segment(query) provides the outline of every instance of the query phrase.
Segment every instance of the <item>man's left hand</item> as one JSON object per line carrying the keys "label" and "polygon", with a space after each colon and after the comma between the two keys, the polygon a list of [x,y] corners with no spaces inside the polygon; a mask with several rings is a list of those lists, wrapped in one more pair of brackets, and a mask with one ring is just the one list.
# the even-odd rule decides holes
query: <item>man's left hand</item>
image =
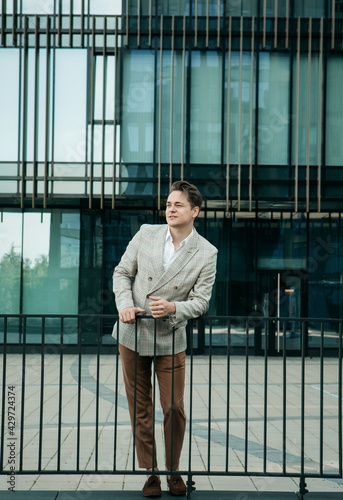
{"label": "man's left hand", "polygon": [[175,304],[164,299],[160,297],[156,297],[150,296],[149,298],[153,301],[149,305],[151,312],[152,316],[155,318],[161,318],[168,315],[176,313],[176,309]]}

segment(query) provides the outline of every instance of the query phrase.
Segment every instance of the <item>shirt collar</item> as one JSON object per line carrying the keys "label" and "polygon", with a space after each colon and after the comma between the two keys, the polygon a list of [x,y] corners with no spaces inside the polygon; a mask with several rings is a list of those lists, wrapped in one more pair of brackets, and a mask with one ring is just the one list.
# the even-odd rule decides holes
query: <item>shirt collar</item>
{"label": "shirt collar", "polygon": [[[179,248],[185,245],[190,239],[193,235],[194,231],[194,227],[193,226],[192,231],[180,244],[180,246]],[[166,241],[174,242],[173,241],[170,231],[170,227],[168,225],[166,236]]]}

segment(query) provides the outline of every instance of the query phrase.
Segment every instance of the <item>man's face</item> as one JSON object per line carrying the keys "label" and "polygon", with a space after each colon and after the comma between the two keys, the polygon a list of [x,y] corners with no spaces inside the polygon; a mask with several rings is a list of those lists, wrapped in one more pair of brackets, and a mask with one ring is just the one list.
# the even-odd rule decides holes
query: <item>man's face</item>
{"label": "man's face", "polygon": [[181,191],[173,191],[169,196],[167,201],[166,208],[166,220],[168,224],[171,228],[191,228],[195,219],[199,212],[199,207],[192,208],[190,203],[187,198],[186,194]]}

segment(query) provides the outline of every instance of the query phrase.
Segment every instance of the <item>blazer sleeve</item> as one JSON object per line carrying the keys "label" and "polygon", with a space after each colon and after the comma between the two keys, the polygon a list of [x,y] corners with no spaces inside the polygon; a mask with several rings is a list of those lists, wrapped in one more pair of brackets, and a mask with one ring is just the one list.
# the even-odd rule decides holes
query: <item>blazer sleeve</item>
{"label": "blazer sleeve", "polygon": [[134,307],[134,304],[132,290],[132,280],[134,279],[137,272],[137,259],[141,236],[141,228],[132,239],[128,245],[119,263],[115,268],[113,274],[113,291],[115,295],[115,299],[118,312],[127,307]]}
{"label": "blazer sleeve", "polygon": [[179,324],[189,319],[198,317],[206,313],[208,309],[216,274],[217,256],[218,250],[213,247],[213,249],[206,262],[202,268],[196,281],[191,291],[190,292],[186,301],[174,301],[176,309],[176,312],[174,316],[170,316],[170,321],[173,327],[177,328]]}

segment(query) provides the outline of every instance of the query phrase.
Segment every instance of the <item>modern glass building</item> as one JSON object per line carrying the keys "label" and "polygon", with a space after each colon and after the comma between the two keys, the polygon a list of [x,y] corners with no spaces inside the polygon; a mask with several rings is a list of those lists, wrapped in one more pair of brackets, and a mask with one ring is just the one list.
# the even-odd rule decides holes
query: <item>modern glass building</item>
{"label": "modern glass building", "polygon": [[[325,347],[336,351],[338,342],[339,320],[343,314],[343,0],[137,0],[1,0],[0,11],[0,314],[75,315],[116,313],[111,284],[112,271],[140,224],[164,222],[164,204],[171,182],[182,178],[198,185],[206,203],[196,223],[197,230],[219,248],[217,279],[209,312],[213,316],[281,316],[289,319],[276,326],[275,341],[269,344],[270,353],[276,353],[281,337],[288,335],[288,350],[297,355],[301,347],[300,318],[311,318],[306,328],[306,349],[316,351],[321,339],[315,318],[325,318]],[[83,343],[93,345],[99,333],[90,319],[82,323]],[[22,317],[7,318],[12,342],[20,342]],[[226,338],[219,319],[214,321],[217,346],[225,346]],[[41,320],[27,317],[27,325],[32,325],[31,340],[36,342]],[[263,334],[252,331],[250,342],[257,352],[263,345]],[[237,318],[231,344],[240,346],[240,322]],[[78,318],[66,318],[72,344]],[[108,339],[112,322],[104,320],[100,334]],[[51,317],[45,320],[52,330],[57,320]]]}

